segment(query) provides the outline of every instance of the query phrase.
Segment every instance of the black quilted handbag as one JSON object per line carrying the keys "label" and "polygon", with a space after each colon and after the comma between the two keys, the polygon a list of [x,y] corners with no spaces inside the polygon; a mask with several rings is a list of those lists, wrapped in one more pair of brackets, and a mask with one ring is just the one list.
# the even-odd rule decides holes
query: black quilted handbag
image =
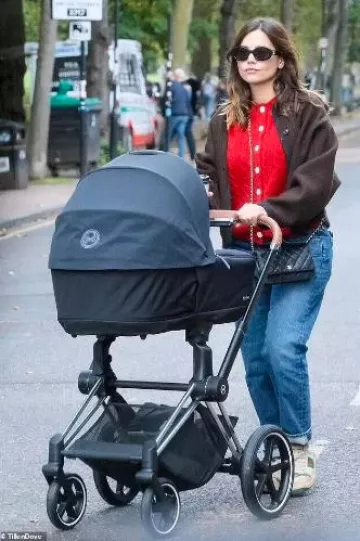
{"label": "black quilted handbag", "polygon": [[[297,282],[309,280],[315,275],[315,268],[313,259],[308,246],[309,238],[305,243],[297,244],[288,243],[283,243],[280,249],[273,257],[267,277],[266,283],[271,284]],[[254,250],[256,261],[256,272],[257,278],[259,278],[269,255],[269,249],[262,247],[256,247]]]}
{"label": "black quilted handbag", "polygon": [[[297,282],[310,280],[315,275],[315,268],[313,259],[308,246],[310,241],[322,224],[322,221],[318,228],[312,232],[306,241],[299,243],[288,243],[284,242],[279,250],[273,257],[267,277],[266,283],[271,284]],[[254,242],[253,226],[250,229],[250,237],[251,247],[256,259],[256,277],[259,278],[269,256],[269,249],[262,247],[255,247]],[[250,200],[253,204],[254,202],[253,149],[251,127],[251,119],[248,120],[248,132],[250,163]]]}

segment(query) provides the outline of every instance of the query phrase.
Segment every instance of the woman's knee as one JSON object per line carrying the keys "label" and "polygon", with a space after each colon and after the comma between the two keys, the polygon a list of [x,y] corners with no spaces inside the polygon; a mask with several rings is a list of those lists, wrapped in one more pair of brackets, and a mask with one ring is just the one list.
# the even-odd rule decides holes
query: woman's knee
{"label": "woman's knee", "polygon": [[307,368],[306,354],[308,349],[306,344],[302,341],[298,340],[281,340],[278,338],[268,342],[266,348],[266,357],[268,362],[271,366],[273,373],[284,375],[284,373],[293,374],[295,375]]}

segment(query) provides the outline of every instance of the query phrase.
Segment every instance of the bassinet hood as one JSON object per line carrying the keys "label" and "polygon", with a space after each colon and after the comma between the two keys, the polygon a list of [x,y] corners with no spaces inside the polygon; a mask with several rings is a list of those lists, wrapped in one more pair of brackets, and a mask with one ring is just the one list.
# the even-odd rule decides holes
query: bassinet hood
{"label": "bassinet hood", "polygon": [[81,270],[116,270],[186,268],[207,265],[214,262],[215,256],[209,235],[209,214],[208,199],[201,180],[194,168],[178,157],[169,153],[149,151],[130,153],[117,158],[104,167],[90,173],[79,182],[74,193],[57,219],[51,247],[49,265],[50,269]]}

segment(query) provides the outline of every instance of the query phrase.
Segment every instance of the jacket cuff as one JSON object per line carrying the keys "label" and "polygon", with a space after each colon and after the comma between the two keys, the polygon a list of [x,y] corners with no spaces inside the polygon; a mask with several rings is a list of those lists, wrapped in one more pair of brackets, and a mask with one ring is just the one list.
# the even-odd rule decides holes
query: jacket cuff
{"label": "jacket cuff", "polygon": [[269,204],[268,202],[264,201],[264,202],[257,204],[262,207],[263,207],[266,212],[270,218],[272,218],[276,220],[276,218],[272,210],[272,208]]}

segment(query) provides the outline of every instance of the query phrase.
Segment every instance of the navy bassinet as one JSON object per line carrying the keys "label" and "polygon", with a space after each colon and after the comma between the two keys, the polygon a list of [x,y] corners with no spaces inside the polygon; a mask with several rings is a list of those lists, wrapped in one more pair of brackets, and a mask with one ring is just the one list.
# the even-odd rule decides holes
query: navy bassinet
{"label": "navy bassinet", "polygon": [[152,151],[130,153],[117,158],[104,167],[91,172],[79,182],[73,195],[57,219],[51,247],[49,265],[52,275],[58,318],[65,331],[73,335],[132,335],[153,334],[189,328],[205,321],[209,323],[222,323],[239,320],[244,314],[253,292],[255,263],[251,254],[237,250],[222,250],[216,253],[211,245],[208,200],[201,179],[195,170],[183,160],[172,154]]}

